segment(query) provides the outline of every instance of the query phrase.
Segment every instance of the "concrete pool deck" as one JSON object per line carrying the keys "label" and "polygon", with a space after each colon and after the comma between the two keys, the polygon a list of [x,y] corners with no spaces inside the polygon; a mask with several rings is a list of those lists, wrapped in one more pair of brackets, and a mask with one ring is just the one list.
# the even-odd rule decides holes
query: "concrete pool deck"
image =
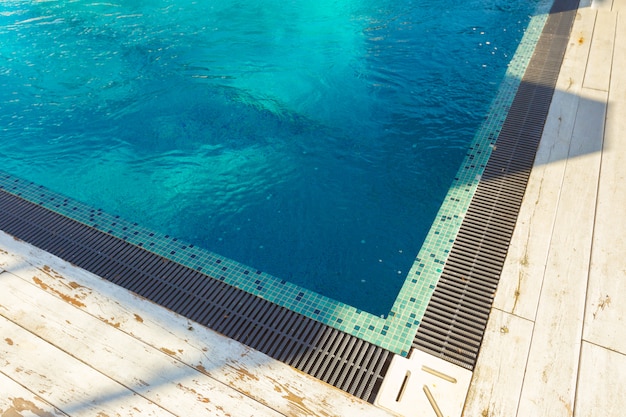
{"label": "concrete pool deck", "polygon": [[[626,407],[626,397],[621,394],[626,381],[626,222],[624,218],[626,203],[626,142],[620,140],[626,129],[626,0],[582,2],[574,25],[551,108],[504,269],[464,409],[464,416],[619,416]],[[5,234],[0,237],[0,415],[170,415],[297,416],[301,415],[382,416],[390,414],[238,343],[198,326],[171,312]],[[435,415],[432,409],[414,410],[417,416]]]}

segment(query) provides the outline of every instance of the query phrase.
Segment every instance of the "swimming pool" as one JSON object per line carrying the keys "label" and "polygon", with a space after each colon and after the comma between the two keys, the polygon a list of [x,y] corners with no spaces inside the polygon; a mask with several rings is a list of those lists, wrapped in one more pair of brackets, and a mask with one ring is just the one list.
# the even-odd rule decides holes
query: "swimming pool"
{"label": "swimming pool", "polygon": [[[456,209],[441,217],[451,193],[474,181],[480,167],[460,179],[457,173],[478,130],[488,140],[503,113],[493,115],[485,131],[480,129],[497,93],[514,89],[514,80],[502,90],[501,82],[536,3],[474,2],[447,7],[409,2],[322,2],[291,4],[252,1],[227,4],[153,1],[121,5],[88,2],[60,3],[5,2],[2,7],[2,93],[3,170],[147,227],[166,240],[172,236],[265,272],[251,283],[232,277],[234,284],[353,332],[372,331],[386,337],[393,325],[374,323],[376,316],[391,321],[401,309],[402,323],[419,322],[419,309],[405,309],[407,303],[425,304],[436,279],[422,277],[428,262],[442,263],[454,229],[432,232],[435,218],[454,223],[461,213]],[[431,260],[416,258],[425,239],[440,252]],[[112,220],[102,228],[123,235],[122,220]],[[495,98],[496,107],[505,112],[507,100]],[[424,291],[404,288],[412,281]]]}

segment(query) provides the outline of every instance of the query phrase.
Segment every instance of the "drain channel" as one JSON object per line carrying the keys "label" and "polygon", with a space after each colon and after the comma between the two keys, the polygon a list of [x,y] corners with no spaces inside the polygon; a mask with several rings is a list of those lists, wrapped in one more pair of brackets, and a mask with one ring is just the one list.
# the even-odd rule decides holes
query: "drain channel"
{"label": "drain channel", "polygon": [[412,345],[416,348],[471,370],[475,365],[495,293],[506,255],[550,105],[571,29],[578,7],[578,0],[556,0],[552,8],[499,136],[455,241]]}

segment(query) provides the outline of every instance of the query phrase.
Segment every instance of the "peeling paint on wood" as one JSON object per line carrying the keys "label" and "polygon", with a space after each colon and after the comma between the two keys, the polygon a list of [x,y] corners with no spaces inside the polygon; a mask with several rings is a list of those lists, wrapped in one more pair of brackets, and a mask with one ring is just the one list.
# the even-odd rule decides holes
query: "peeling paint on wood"
{"label": "peeling paint on wood", "polygon": [[172,350],[162,347],[159,350],[163,352],[168,355],[173,356],[177,355],[176,354],[176,352]]}
{"label": "peeling paint on wood", "polygon": [[71,289],[83,288],[85,287],[75,282],[69,282],[69,287],[73,288]]}
{"label": "peeling paint on wood", "polygon": [[47,285],[38,277],[34,277],[31,279],[45,291],[52,292],[61,298],[65,301],[77,307],[85,307],[85,304],[73,297],[67,295],[57,290],[52,288]]}
{"label": "peeling paint on wood", "polygon": [[10,398],[10,401],[12,401],[12,406],[5,411],[0,410],[1,414],[1,417],[20,417],[24,416],[21,413],[25,411],[29,411],[39,417],[56,417],[52,413],[44,411],[31,401],[26,400],[23,398]]}
{"label": "peeling paint on wood", "polygon": [[227,366],[235,371],[235,373],[239,376],[236,376],[240,379],[246,379],[255,381],[259,381],[258,377],[242,367],[238,367],[232,364],[228,364]]}
{"label": "peeling paint on wood", "polygon": [[109,319],[107,319],[101,318],[102,321],[107,324],[117,329],[121,326],[120,322],[115,322],[114,319],[116,318],[112,317]]}
{"label": "peeling paint on wood", "polygon": [[[196,396],[197,400],[203,403],[211,403],[210,399],[207,398],[200,394],[195,390],[180,383],[179,382],[178,387],[182,390],[188,392]],[[223,410],[222,406],[218,408],[222,410],[223,412]]]}

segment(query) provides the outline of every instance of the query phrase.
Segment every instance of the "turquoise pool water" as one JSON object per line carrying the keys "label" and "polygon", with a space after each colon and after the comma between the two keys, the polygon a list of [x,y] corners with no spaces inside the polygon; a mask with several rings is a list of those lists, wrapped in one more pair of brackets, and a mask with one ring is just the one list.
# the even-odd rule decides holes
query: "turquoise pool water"
{"label": "turquoise pool water", "polygon": [[376,315],[387,315],[410,269],[475,134],[484,119],[537,2],[531,1],[330,1],[178,1],[155,0],[108,2],[76,1],[5,1],[0,4],[0,157],[3,170],[128,219]]}

